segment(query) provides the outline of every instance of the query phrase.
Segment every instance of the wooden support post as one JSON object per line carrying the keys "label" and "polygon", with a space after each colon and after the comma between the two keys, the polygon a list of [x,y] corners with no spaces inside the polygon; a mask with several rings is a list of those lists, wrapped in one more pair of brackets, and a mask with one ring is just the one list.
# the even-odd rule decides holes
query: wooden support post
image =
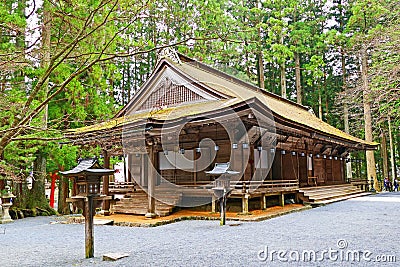
{"label": "wooden support post", "polygon": [[[103,186],[102,193],[107,196],[109,195],[109,177],[108,175],[104,175],[103,178]],[[110,214],[110,201],[108,200],[104,200],[103,202],[103,206],[102,206],[104,213],[105,216],[109,216]],[[103,152],[104,160],[104,168],[106,169],[110,169],[110,157],[106,150]]]}
{"label": "wooden support post", "polygon": [[[71,196],[76,196],[78,193],[78,189],[76,181],[76,179],[78,178],[74,177],[71,182],[72,182]],[[72,213],[78,213],[78,207],[76,203],[72,202],[71,204],[72,208]],[[67,193],[69,190],[69,188],[67,188],[66,191]],[[68,196],[68,192],[66,195],[66,199]],[[70,205],[68,204],[67,204],[68,206]],[[68,183],[67,184],[68,186]],[[69,208],[68,209],[69,211]]]}
{"label": "wooden support post", "polygon": [[147,188],[148,184],[148,176],[147,159],[148,161],[146,154],[141,154],[140,157],[141,170],[140,175],[140,186],[143,188]]}
{"label": "wooden support post", "polygon": [[223,194],[223,195],[220,200],[220,213],[221,218],[220,221],[220,225],[222,226],[226,224],[226,208],[227,196],[225,191]]}
{"label": "wooden support post", "polygon": [[154,146],[153,144],[149,146],[148,157],[148,161],[149,163],[147,167],[148,167],[148,192],[147,190],[148,196],[148,211],[145,216],[145,217],[150,219],[156,217],[155,208],[155,190],[156,176],[155,163],[154,165],[155,159],[155,155]]}
{"label": "wooden support post", "polygon": [[193,177],[193,184],[196,185],[197,183],[197,170],[198,172],[197,164],[199,156],[197,155],[200,153],[196,153],[196,149],[194,149],[194,153],[193,158],[194,162]]}
{"label": "wooden support post", "polygon": [[93,217],[94,213],[93,202],[93,196],[88,196],[85,200],[85,211],[84,209],[85,215],[85,257],[88,258],[93,258],[94,256],[94,248],[93,227]]}
{"label": "wooden support post", "polygon": [[133,157],[135,157],[135,155],[133,154],[128,154],[128,167],[127,165],[128,171],[128,182],[133,182],[134,180],[132,176],[133,162]]}
{"label": "wooden support post", "polygon": [[284,207],[285,197],[284,198],[284,194],[282,191],[279,197],[279,202],[280,206]]}
{"label": "wooden support post", "polygon": [[268,207],[265,206],[267,206],[266,195],[264,194],[261,195],[260,203],[261,209],[264,210]]}
{"label": "wooden support post", "polygon": [[212,197],[212,201],[211,205],[212,203],[211,212],[214,213],[216,212],[216,201],[217,201],[215,196],[213,193]]}
{"label": "wooden support post", "polygon": [[242,197],[242,213],[244,214],[248,214],[249,212],[249,204],[248,200],[249,196],[250,195],[246,194]]}

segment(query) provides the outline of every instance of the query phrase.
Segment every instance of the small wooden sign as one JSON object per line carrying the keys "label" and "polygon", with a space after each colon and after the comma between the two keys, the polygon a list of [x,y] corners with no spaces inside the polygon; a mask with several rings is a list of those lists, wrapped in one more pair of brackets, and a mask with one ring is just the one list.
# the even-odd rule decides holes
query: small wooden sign
{"label": "small wooden sign", "polygon": [[125,257],[127,257],[130,255],[126,253],[108,253],[103,255],[103,261],[115,261]]}

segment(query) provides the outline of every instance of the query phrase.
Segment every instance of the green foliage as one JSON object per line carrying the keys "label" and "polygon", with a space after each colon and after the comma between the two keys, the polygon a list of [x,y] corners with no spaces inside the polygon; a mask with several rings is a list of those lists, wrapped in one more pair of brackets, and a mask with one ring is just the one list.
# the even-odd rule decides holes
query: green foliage
{"label": "green foliage", "polygon": [[[341,104],[335,100],[344,87],[353,89],[351,110],[354,115],[352,122],[353,132],[361,138],[364,134],[357,114],[359,110],[359,59],[355,56],[361,47],[368,47],[370,63],[370,83],[375,110],[374,115],[379,118],[389,114],[394,118],[393,125],[399,126],[400,105],[399,94],[399,8],[396,2],[385,0],[360,0],[348,1],[334,0],[329,6],[326,1],[288,1],[194,0],[174,1],[170,0],[137,2],[124,0],[100,1],[45,1],[42,9],[33,11],[29,16],[38,16],[39,25],[48,25],[50,30],[50,43],[48,47],[39,39],[26,42],[31,31],[24,13],[27,1],[17,0],[5,0],[0,2],[0,157],[3,167],[16,174],[28,174],[38,151],[48,156],[48,171],[74,167],[78,157],[89,157],[101,154],[101,148],[79,148],[67,145],[60,147],[64,130],[92,124],[109,119],[132,97],[151,74],[157,60],[157,48],[168,45],[174,45],[178,51],[207,63],[249,82],[255,83],[260,80],[261,70],[265,73],[265,89],[280,95],[281,66],[285,65],[284,71],[289,99],[296,99],[295,54],[300,61],[301,83],[303,94],[303,104],[323,111],[323,119],[342,128],[342,111],[333,112],[335,106],[341,108]],[[342,57],[346,65],[345,74],[341,69]],[[46,108],[49,116],[44,118]],[[263,65],[258,66],[260,57]]]}

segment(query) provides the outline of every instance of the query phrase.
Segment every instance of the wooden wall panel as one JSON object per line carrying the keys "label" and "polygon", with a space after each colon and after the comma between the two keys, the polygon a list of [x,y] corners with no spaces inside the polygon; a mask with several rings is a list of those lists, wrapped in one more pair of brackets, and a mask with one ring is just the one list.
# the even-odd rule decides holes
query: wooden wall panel
{"label": "wooden wall panel", "polygon": [[313,160],[314,172],[314,176],[318,177],[317,183],[320,184],[323,180],[326,184],[326,160],[322,158],[318,158],[314,157]]}
{"label": "wooden wall panel", "polygon": [[306,184],[308,183],[307,172],[307,158],[305,155],[304,157],[300,156],[298,157],[299,161],[299,176],[300,174],[299,180],[300,184]]}
{"label": "wooden wall panel", "polygon": [[275,180],[280,180],[282,179],[281,166],[282,166],[281,161],[281,155],[279,150],[275,155],[272,167],[272,179]]}
{"label": "wooden wall panel", "polygon": [[335,182],[342,181],[342,173],[341,162],[343,161],[337,160],[332,160],[332,169],[333,175],[332,175],[334,183]]}
{"label": "wooden wall panel", "polygon": [[326,181],[327,183],[331,183],[333,182],[332,165],[332,160],[328,159],[325,160],[326,172]]}
{"label": "wooden wall panel", "polygon": [[297,157],[296,155],[294,156],[289,153],[284,154],[286,155],[282,155],[282,180],[296,180],[298,175],[297,173],[298,171]]}

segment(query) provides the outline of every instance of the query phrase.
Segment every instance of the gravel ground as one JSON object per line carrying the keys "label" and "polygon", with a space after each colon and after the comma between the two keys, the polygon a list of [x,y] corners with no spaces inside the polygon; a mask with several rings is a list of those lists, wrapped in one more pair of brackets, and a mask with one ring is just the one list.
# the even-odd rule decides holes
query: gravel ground
{"label": "gravel ground", "polygon": [[[0,267],[13,266],[399,266],[400,258],[399,226],[400,210],[400,193],[392,192],[345,201],[260,222],[241,223],[229,222],[227,226],[220,227],[218,221],[185,221],[153,228],[145,228],[106,226],[95,226],[95,259],[84,259],[84,225],[64,224],[50,224],[61,219],[57,217],[46,217],[28,218],[0,226]],[[102,262],[101,255],[111,252],[130,253],[129,257],[113,262]],[[387,260],[392,255],[396,257],[397,263],[384,263],[375,261],[377,256]],[[313,251],[316,253],[316,261],[305,261],[302,254],[306,256]],[[362,251],[360,261],[352,261],[354,251]],[[277,257],[279,249],[281,258]]]}

